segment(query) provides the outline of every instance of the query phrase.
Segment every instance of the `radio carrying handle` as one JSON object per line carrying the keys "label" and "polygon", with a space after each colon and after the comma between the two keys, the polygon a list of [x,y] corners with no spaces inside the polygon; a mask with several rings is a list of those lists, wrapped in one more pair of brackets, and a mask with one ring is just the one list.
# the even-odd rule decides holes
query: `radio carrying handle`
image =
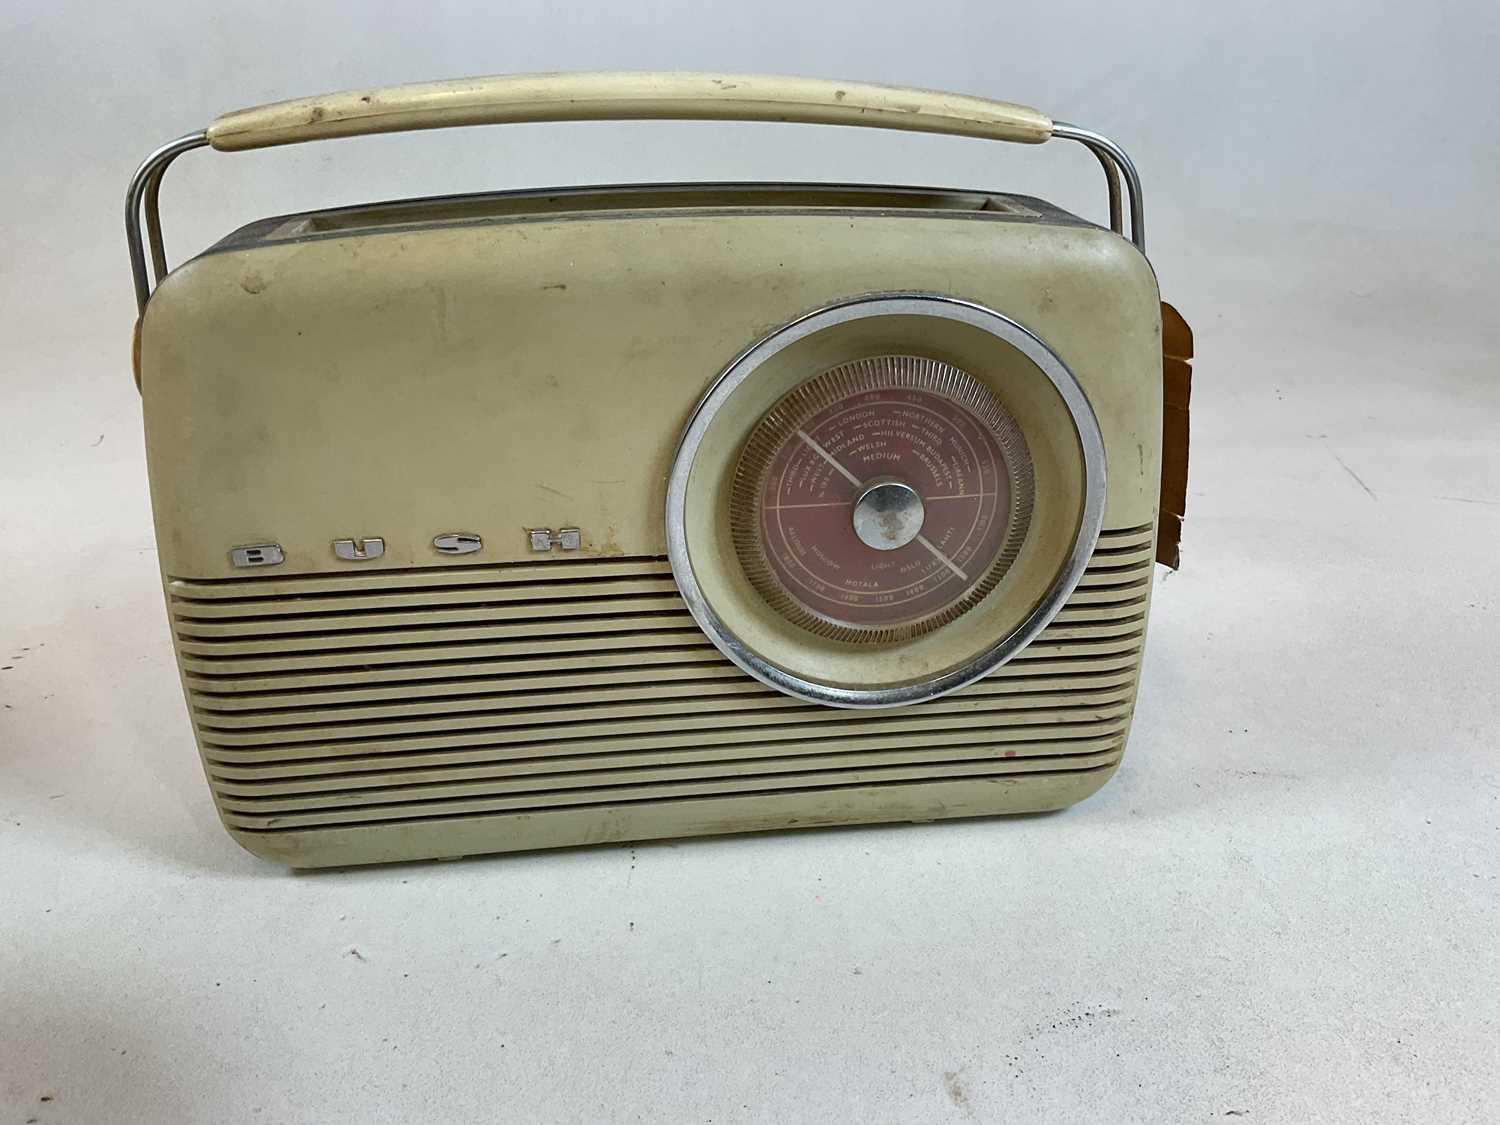
{"label": "radio carrying handle", "polygon": [[1098,157],[1108,182],[1111,229],[1124,236],[1119,177],[1124,178],[1129,204],[1131,241],[1144,253],[1144,224],[1140,180],[1131,159],[1118,145],[1098,133],[1052,119],[1034,109],[1011,103],[914,88],[807,78],[691,73],[600,72],[501,76],[422,83],[296,99],[223,114],[204,130],[187,135],[157,149],[138,167],[126,196],[126,230],[138,309],[143,313],[151,291],[142,236],[142,210],[154,277],[158,284],[168,272],[159,219],[159,187],[166,168],[181,153],[207,145],[221,151],[239,151],[342,137],[473,125],[582,120],[722,120],[812,123],[923,132],[1032,144],[1060,138],[1082,143]]}

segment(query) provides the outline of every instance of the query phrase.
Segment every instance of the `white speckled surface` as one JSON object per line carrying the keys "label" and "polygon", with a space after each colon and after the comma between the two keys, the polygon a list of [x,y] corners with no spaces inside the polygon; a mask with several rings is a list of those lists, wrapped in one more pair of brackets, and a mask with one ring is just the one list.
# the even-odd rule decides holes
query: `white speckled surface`
{"label": "white speckled surface", "polygon": [[[754,1121],[1482,1121],[1500,1099],[1500,570],[1500,228],[1477,204],[1495,181],[1496,125],[1482,120],[1417,168],[1375,124],[1356,121],[1339,163],[1298,114],[1274,137],[1236,97],[1169,114],[1171,91],[1192,79],[1232,93],[1261,66],[1280,66],[1323,116],[1357,105],[1368,59],[1384,59],[1408,80],[1417,124],[1473,92],[1493,13],[1479,5],[1354,46],[1305,72],[1250,16],[1226,14],[1196,37],[1089,24],[1066,81],[1042,58],[1068,35],[1068,13],[1015,17],[1038,41],[1002,89],[964,27],[995,18],[949,3],[919,27],[876,29],[850,47],[832,17],[808,16],[806,44],[780,45],[768,29],[794,6],[727,21],[742,49],[706,49],[659,4],[584,19],[522,4],[537,40],[525,50],[475,47],[456,5],[435,6],[431,24],[370,29],[344,14],[274,6],[256,15],[8,13],[0,63],[6,152],[41,150],[4,176],[0,406],[0,1122]],[[1130,141],[1149,179],[1154,261],[1198,335],[1193,474],[1183,572],[1159,579],[1138,719],[1122,772],[1100,795],[1060,816],[736,838],[294,876],[242,854],[217,827],[184,716],[157,585],[135,394],[128,377],[129,290],[118,218],[125,177],[147,147],[233,104],[370,81],[604,63],[852,73],[1030,100]],[[500,165],[475,164],[478,141],[411,139],[197,163],[165,195],[183,249],[258,214],[336,199],[567,180],[757,174],[711,127],[507,135]],[[751,129],[766,175],[979,182],[974,150],[925,141],[812,141]],[[1088,164],[1006,158],[1003,182],[1097,210]],[[454,178],[392,161],[404,150],[421,160],[454,155]],[[891,152],[930,154],[932,175],[914,176]],[[109,96],[92,124],[82,116],[91,80]],[[1240,132],[1182,151],[1211,121]]]}

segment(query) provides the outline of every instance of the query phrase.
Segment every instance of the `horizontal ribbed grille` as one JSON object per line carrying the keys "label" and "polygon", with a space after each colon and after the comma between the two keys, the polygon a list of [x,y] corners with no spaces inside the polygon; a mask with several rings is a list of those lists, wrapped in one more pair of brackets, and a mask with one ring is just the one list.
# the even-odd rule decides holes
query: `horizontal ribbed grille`
{"label": "horizontal ribbed grille", "polygon": [[274,831],[678,799],[1107,769],[1118,759],[1132,705],[1152,570],[1150,526],[1104,532],[1082,583],[1054,622],[1010,663],[975,685],[937,701],[879,712],[839,710],[796,701],[749,678],[720,655],[692,621],[662,558],[592,560],[240,580],[170,580],[170,610],[208,774],[229,824],[247,831]]}

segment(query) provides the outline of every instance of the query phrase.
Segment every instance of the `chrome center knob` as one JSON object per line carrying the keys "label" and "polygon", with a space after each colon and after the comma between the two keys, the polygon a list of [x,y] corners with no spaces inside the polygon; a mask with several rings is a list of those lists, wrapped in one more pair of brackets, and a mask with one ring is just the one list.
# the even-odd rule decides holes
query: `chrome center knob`
{"label": "chrome center knob", "polygon": [[914,540],[921,531],[925,517],[925,508],[921,497],[913,487],[893,478],[876,478],[862,487],[854,505],[852,516],[853,528],[858,538],[866,545],[877,550],[894,550],[905,546]]}

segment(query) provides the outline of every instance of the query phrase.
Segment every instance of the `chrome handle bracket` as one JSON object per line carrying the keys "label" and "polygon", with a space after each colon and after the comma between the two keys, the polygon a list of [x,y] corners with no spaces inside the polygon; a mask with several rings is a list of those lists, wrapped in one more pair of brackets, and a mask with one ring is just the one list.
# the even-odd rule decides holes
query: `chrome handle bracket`
{"label": "chrome handle bracket", "polygon": [[1129,204],[1130,224],[1130,240],[1144,256],[1146,248],[1145,237],[1144,208],[1140,177],[1131,157],[1117,144],[1100,133],[1065,122],[1054,121],[1052,136],[1081,143],[1092,151],[1104,169],[1110,197],[1111,229],[1124,236],[1123,223],[1119,203],[1120,189],[1117,173],[1123,176]]}

